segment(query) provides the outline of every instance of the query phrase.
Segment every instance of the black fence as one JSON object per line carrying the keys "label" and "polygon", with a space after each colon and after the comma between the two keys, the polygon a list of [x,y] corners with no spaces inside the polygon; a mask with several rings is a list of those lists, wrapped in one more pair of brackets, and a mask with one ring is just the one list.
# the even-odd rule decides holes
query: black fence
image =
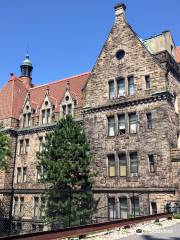
{"label": "black fence", "polygon": [[25,191],[11,194],[5,191],[0,194],[0,237],[11,235],[16,235],[25,233],[40,232],[55,229],[60,229],[70,227],[117,220],[118,219],[125,219],[134,218],[140,216],[144,216],[153,215],[158,213],[171,212],[180,212],[180,203],[173,201],[173,191],[167,192],[131,191],[126,190],[112,191],[102,191],[98,190],[94,191],[85,190],[81,191],[63,190],[57,190],[46,193],[44,193]]}

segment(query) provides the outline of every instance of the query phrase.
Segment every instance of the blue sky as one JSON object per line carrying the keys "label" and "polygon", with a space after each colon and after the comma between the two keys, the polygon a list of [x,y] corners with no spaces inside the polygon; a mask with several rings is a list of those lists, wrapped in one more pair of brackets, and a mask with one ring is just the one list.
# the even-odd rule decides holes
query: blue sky
{"label": "blue sky", "polygon": [[[9,73],[12,72],[18,75],[20,74],[19,67],[26,53],[27,45],[29,46],[29,54],[34,67],[33,74],[33,84],[39,84],[44,83],[84,72],[91,70],[114,21],[114,5],[119,2],[116,0],[31,0],[27,1],[19,0],[0,0],[0,7],[0,89],[9,78]],[[147,38],[155,34],[160,33],[165,30],[171,30],[176,45],[180,45],[180,0],[124,0],[127,7],[127,20],[141,38]]]}

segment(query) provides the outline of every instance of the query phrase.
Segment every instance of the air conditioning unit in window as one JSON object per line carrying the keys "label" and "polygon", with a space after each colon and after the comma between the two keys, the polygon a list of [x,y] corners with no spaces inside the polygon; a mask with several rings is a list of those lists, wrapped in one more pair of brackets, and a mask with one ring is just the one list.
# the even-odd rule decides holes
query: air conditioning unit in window
{"label": "air conditioning unit in window", "polygon": [[131,176],[134,177],[138,177],[138,173],[131,173]]}

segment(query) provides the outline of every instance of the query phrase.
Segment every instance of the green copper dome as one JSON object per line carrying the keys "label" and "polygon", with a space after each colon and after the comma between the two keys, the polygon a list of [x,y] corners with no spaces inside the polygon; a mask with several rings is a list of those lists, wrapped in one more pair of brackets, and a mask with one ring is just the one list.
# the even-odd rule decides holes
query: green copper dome
{"label": "green copper dome", "polygon": [[27,53],[26,56],[24,60],[25,61],[23,61],[21,66],[28,66],[32,67],[32,64],[29,58],[29,55]]}

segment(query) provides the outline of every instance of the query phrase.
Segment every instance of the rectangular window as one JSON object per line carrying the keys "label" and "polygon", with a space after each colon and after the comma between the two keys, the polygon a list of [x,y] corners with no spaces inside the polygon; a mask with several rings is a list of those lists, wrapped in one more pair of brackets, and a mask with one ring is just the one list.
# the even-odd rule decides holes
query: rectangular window
{"label": "rectangular window", "polygon": [[23,167],[23,177],[22,182],[24,182],[24,184],[27,180],[27,167]]}
{"label": "rectangular window", "polygon": [[134,197],[134,199],[132,196],[131,201],[131,207],[132,215],[135,217],[140,215],[140,212],[139,199],[138,197]]}
{"label": "rectangular window", "polygon": [[137,174],[138,172],[138,158],[137,153],[131,153],[130,156],[130,172],[133,174]]}
{"label": "rectangular window", "polygon": [[20,197],[20,209],[19,214],[20,212],[20,217],[23,217],[24,211],[24,197]]}
{"label": "rectangular window", "polygon": [[72,104],[68,104],[68,115],[72,115]]}
{"label": "rectangular window", "polygon": [[41,198],[41,202],[40,211],[40,217],[44,217],[45,215],[45,198]]}
{"label": "rectangular window", "polygon": [[117,80],[117,87],[118,97],[125,96],[125,79],[121,79]]}
{"label": "rectangular window", "polygon": [[23,128],[27,127],[26,126],[26,114],[23,114]]}
{"label": "rectangular window", "polygon": [[150,89],[151,87],[151,80],[149,75],[146,75],[145,78],[146,85],[146,89]]}
{"label": "rectangular window", "polygon": [[136,133],[137,131],[137,120],[136,113],[130,113],[129,116],[129,132],[132,133]]}
{"label": "rectangular window", "polygon": [[34,197],[34,217],[38,218],[39,216],[39,197]]}
{"label": "rectangular window", "polygon": [[39,152],[41,152],[43,148],[43,137],[39,137]]}
{"label": "rectangular window", "polygon": [[46,118],[47,116],[46,123],[49,124],[50,122],[50,109],[47,109],[47,114]]}
{"label": "rectangular window", "polygon": [[151,202],[151,214],[153,215],[157,214],[157,206],[156,202]]}
{"label": "rectangular window", "polygon": [[19,154],[23,154],[23,147],[24,143],[23,145],[24,141],[22,140],[20,140],[19,145],[20,146],[19,149]]}
{"label": "rectangular window", "polygon": [[130,96],[135,94],[135,90],[134,77],[132,76],[130,77],[128,77],[128,95],[130,95]]}
{"label": "rectangular window", "polygon": [[123,219],[127,219],[128,217],[128,211],[127,198],[125,197],[121,197],[119,198],[120,210],[120,218]]}
{"label": "rectangular window", "polygon": [[151,173],[155,172],[155,162],[154,155],[150,155],[148,156],[149,160],[149,168]]}
{"label": "rectangular window", "polygon": [[41,115],[42,113],[42,124],[45,124],[45,110],[42,110]]}
{"label": "rectangular window", "polygon": [[115,92],[114,81],[109,81],[109,99],[113,99],[115,96]]}
{"label": "rectangular window", "polygon": [[115,198],[108,198],[108,216],[109,220],[117,218],[116,217],[116,213],[115,202]]}
{"label": "rectangular window", "polygon": [[14,216],[18,216],[18,197],[14,197]]}
{"label": "rectangular window", "polygon": [[152,113],[150,112],[146,114],[147,120],[147,127],[148,129],[152,129]]}
{"label": "rectangular window", "polygon": [[115,134],[115,119],[113,115],[112,117],[108,117],[108,136],[114,136]]}
{"label": "rectangular window", "polygon": [[20,167],[18,167],[17,170],[17,183],[21,183],[21,176],[22,172]]}
{"label": "rectangular window", "polygon": [[27,126],[29,127],[31,124],[31,113],[28,113],[27,116]]}
{"label": "rectangular window", "polygon": [[119,173],[120,177],[125,177],[127,174],[127,163],[126,154],[119,154]]}
{"label": "rectangular window", "polygon": [[66,116],[66,105],[64,105],[62,106],[63,116]]}
{"label": "rectangular window", "polygon": [[29,146],[29,139],[25,139],[25,154],[29,153],[28,152]]}
{"label": "rectangular window", "polygon": [[118,122],[119,134],[122,135],[126,133],[125,124],[125,114],[122,114],[118,115]]}
{"label": "rectangular window", "polygon": [[115,177],[116,175],[115,159],[115,156],[113,155],[109,155],[108,158],[108,173],[109,177]]}

